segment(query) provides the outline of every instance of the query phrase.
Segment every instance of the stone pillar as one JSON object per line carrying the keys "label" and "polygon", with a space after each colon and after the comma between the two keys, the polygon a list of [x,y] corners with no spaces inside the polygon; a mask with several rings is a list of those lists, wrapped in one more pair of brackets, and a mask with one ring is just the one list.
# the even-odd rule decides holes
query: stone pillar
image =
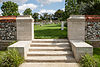
{"label": "stone pillar", "polygon": [[32,17],[30,16],[19,16],[16,18],[17,28],[17,40],[20,41],[29,41],[33,39],[34,37],[34,31],[33,33],[34,29],[33,25],[34,27],[33,22],[34,22]]}
{"label": "stone pillar", "polygon": [[83,40],[84,42],[85,38],[85,15],[71,15],[68,19],[68,39],[71,40]]}

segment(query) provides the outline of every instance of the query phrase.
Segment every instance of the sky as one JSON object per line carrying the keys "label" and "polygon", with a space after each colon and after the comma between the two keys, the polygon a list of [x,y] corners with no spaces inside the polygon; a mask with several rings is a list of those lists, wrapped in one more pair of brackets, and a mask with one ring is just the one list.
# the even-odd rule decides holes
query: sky
{"label": "sky", "polygon": [[[19,6],[19,8],[18,8],[21,15],[22,15],[22,14],[26,8],[31,8],[32,9],[32,13],[37,12],[41,14],[43,13],[47,13],[52,14],[56,12],[54,11],[57,11],[59,9],[64,10],[65,6],[65,0],[0,0],[1,4],[0,2],[0,7],[1,7],[3,2],[6,1],[12,1],[18,4]],[[2,12],[0,8],[0,13],[2,13]]]}

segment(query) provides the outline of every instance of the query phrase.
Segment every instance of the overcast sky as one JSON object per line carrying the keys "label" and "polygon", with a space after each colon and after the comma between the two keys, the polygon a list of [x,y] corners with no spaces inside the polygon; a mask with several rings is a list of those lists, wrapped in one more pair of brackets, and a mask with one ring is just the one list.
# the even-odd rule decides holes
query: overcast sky
{"label": "overcast sky", "polygon": [[[21,15],[26,8],[31,8],[33,13],[36,12],[41,13],[39,14],[44,13],[46,12],[51,14],[55,12],[56,10],[60,9],[64,10],[65,6],[65,0],[0,0],[1,1],[0,6],[1,8],[2,2],[7,1],[11,1],[16,2],[19,6],[19,13],[20,11]],[[2,12],[0,9],[0,14]]]}

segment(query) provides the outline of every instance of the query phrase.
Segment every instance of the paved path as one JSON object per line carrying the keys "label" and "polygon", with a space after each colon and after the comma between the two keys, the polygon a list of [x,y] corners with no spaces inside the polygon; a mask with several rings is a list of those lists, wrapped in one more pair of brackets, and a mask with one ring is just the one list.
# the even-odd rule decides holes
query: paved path
{"label": "paved path", "polygon": [[21,67],[79,67],[79,64],[77,63],[23,63],[23,64],[19,66]]}

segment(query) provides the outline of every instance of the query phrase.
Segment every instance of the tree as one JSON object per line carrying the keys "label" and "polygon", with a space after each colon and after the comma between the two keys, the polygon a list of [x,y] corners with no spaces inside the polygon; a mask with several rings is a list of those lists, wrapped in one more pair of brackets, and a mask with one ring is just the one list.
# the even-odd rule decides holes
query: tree
{"label": "tree", "polygon": [[100,15],[99,11],[100,13],[100,6],[99,8],[100,4],[100,0],[65,0],[65,15],[68,16],[72,15],[73,14],[77,15],[78,14],[85,14],[92,15],[99,14]]}
{"label": "tree", "polygon": [[60,10],[58,10],[54,13],[54,17],[57,18],[59,19],[57,20],[62,20],[64,13],[64,11],[59,9]]}
{"label": "tree", "polygon": [[38,20],[39,13],[35,13],[31,16],[33,17],[35,21],[39,21]]}
{"label": "tree", "polygon": [[27,8],[23,13],[23,15],[32,15],[32,10],[29,8]]}
{"label": "tree", "polygon": [[92,4],[88,4],[84,3],[81,7],[80,12],[80,14],[87,15],[100,15],[100,2],[98,1],[99,2],[95,2]]}
{"label": "tree", "polygon": [[5,16],[13,16],[11,15],[15,16],[18,16],[19,14],[18,9],[18,5],[16,3],[9,1],[5,2],[3,2],[3,6],[2,4],[1,9],[3,11],[2,15]]}
{"label": "tree", "polygon": [[65,0],[65,12],[67,16],[74,14],[79,14],[78,9],[79,11],[79,5],[77,1],[79,0]]}

